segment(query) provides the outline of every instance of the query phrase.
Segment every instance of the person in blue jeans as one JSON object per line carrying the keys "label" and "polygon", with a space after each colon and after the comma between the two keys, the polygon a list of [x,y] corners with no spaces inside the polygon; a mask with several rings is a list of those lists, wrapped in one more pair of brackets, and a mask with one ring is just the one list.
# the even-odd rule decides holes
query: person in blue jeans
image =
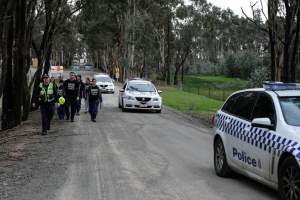
{"label": "person in blue jeans", "polygon": [[96,84],[96,80],[94,79],[92,79],[92,84],[89,88],[88,90],[89,98],[89,112],[91,117],[91,121],[96,122],[96,118],[98,113],[99,108],[99,104],[100,106],[102,102],[102,96],[101,92],[99,88]]}
{"label": "person in blue jeans", "polygon": [[[79,99],[79,84],[77,80],[76,79],[75,74],[74,72],[70,72],[70,78],[64,82],[64,92],[66,97],[65,108],[66,120],[69,120],[71,117],[71,122],[74,122],[74,117],[76,112],[77,104],[77,103]],[[70,113],[70,106],[71,108],[71,116]]]}
{"label": "person in blue jeans", "polygon": [[82,80],[80,73],[79,75],[77,75],[76,79],[77,79],[79,86],[79,99],[77,100],[76,115],[78,116],[80,115],[81,105],[82,99],[84,95],[85,85]]}

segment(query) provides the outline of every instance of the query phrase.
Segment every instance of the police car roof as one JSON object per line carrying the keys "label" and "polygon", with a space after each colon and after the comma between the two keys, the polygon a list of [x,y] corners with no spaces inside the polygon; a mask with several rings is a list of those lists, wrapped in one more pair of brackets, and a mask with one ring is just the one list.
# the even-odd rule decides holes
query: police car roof
{"label": "police car roof", "polygon": [[276,93],[279,97],[285,97],[300,96],[300,90],[267,90],[264,88],[253,88],[251,89],[247,89],[239,91],[236,93],[241,92],[248,92],[252,91],[257,92],[264,92],[262,91],[268,92],[272,92]]}
{"label": "police car roof", "polygon": [[98,77],[109,77],[109,75],[104,73],[98,73],[100,74],[96,74],[93,76]]}
{"label": "police car roof", "polygon": [[296,96],[300,96],[300,90],[281,90],[277,91],[273,91],[276,92],[277,95],[281,97],[289,97]]}
{"label": "police car roof", "polygon": [[140,84],[138,83],[142,84],[143,82],[143,84],[148,83],[152,83],[150,81],[146,81],[146,80],[141,79],[139,80],[129,80],[128,83],[133,83]]}

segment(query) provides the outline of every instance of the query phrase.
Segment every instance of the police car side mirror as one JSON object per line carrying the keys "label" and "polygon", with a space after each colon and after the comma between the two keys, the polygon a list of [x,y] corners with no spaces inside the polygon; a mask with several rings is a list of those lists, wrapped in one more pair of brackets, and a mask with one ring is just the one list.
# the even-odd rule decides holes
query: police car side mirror
{"label": "police car side mirror", "polygon": [[275,129],[275,126],[272,124],[270,119],[268,118],[257,118],[253,119],[251,124],[252,124],[253,127],[262,128],[273,130]]}

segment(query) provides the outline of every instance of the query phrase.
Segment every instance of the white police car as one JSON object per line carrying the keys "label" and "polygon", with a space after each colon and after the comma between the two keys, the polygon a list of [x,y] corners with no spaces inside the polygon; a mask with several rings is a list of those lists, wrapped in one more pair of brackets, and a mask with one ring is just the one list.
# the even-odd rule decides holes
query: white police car
{"label": "white police car", "polygon": [[122,108],[122,111],[131,110],[149,110],[154,111],[158,113],[161,113],[162,107],[162,99],[160,95],[161,91],[157,90],[153,84],[149,81],[147,81],[140,79],[136,79],[125,82],[125,83],[119,93],[119,108]]}
{"label": "white police car", "polygon": [[300,109],[300,85],[294,84],[286,84],[278,82],[266,82],[263,89],[252,89],[240,91],[233,94],[229,97],[223,106],[216,114],[214,120],[215,126],[214,149],[214,167],[217,175],[224,177],[229,176],[231,171],[235,171],[245,175],[271,187],[278,190],[282,199],[287,200],[296,200],[300,199]]}
{"label": "white police car", "polygon": [[115,88],[114,83],[112,78],[110,78],[110,76],[106,74],[97,74],[93,76],[95,77],[93,78],[95,78],[97,83],[96,83],[98,87],[99,87],[102,93],[113,93],[115,92]]}

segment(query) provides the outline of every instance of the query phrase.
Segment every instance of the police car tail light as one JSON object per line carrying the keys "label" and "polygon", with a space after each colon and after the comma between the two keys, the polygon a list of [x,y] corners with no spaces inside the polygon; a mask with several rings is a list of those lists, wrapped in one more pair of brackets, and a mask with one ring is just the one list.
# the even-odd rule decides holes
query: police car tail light
{"label": "police car tail light", "polygon": [[215,116],[214,114],[211,118],[211,127],[215,127]]}
{"label": "police car tail light", "polygon": [[289,83],[277,82],[273,82],[267,81],[263,83],[263,88],[267,90],[273,90],[271,91],[282,90],[300,90],[300,84],[298,83]]}

